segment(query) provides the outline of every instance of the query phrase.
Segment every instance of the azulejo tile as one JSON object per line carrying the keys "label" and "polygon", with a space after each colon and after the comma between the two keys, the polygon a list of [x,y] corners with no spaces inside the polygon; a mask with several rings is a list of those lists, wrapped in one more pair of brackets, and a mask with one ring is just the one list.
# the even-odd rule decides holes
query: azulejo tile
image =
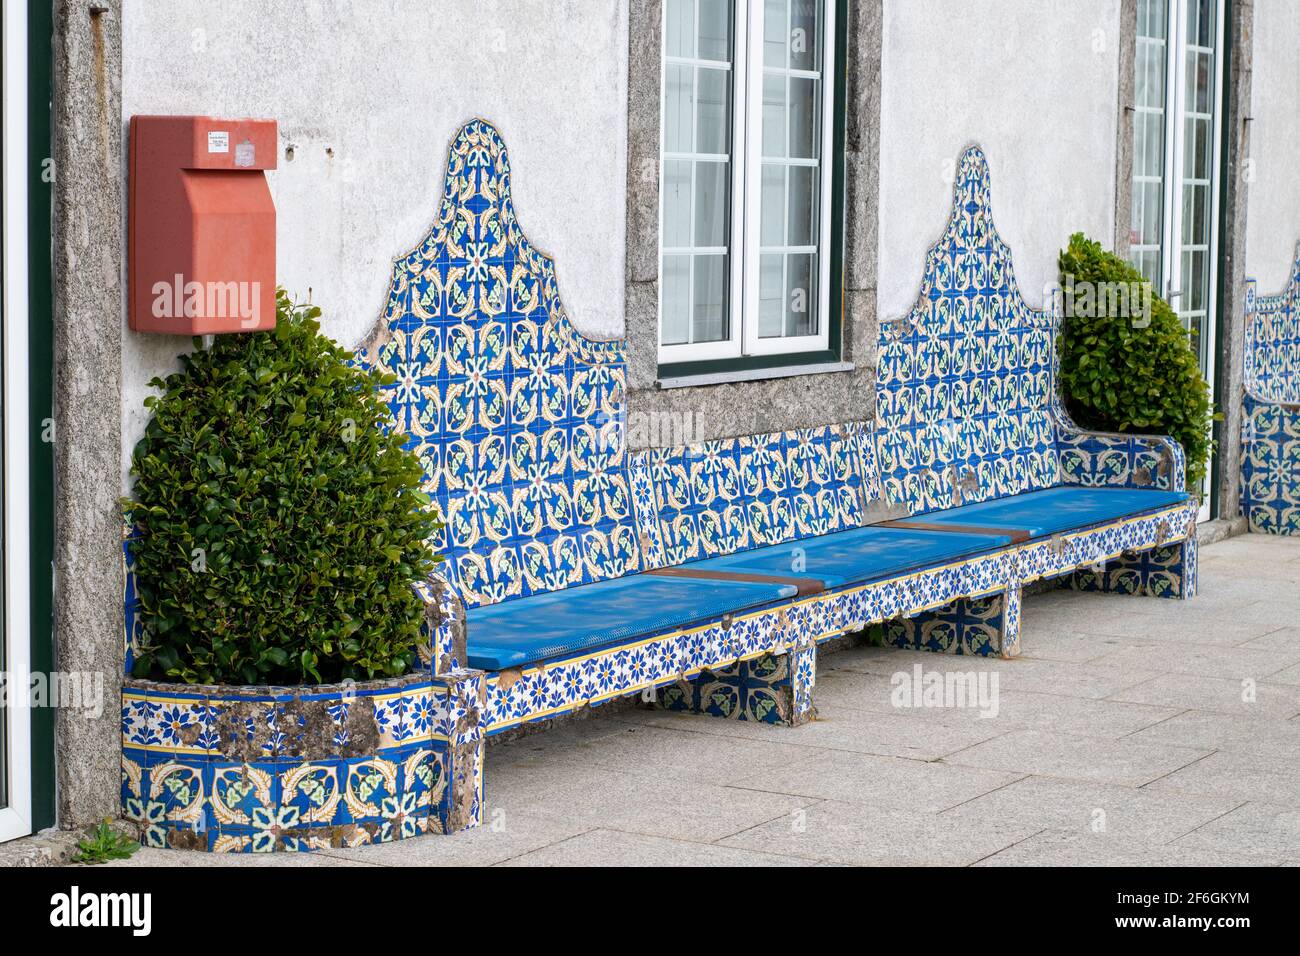
{"label": "azulejo tile", "polygon": [[[194,688],[128,680],[123,696],[124,732],[121,793],[123,816],[134,822],[145,845],[229,852],[302,851],[402,838],[435,829],[448,832],[471,824],[478,797],[467,811],[448,794],[449,779],[479,780],[482,751],[477,715],[482,710],[483,676],[473,671],[446,675],[308,688]],[[194,711],[203,707],[215,715],[210,746],[195,748]]]}
{"label": "azulejo tile", "polygon": [[1246,294],[1245,389],[1242,444],[1241,508],[1251,531],[1284,535],[1300,535],[1300,249],[1298,245],[1288,284],[1279,295],[1258,296],[1254,280],[1248,281]]}
{"label": "azulejo tile", "polygon": [[396,421],[425,465],[425,490],[441,502],[447,517],[447,575],[468,607],[639,571],[641,560],[621,432],[625,399],[625,364],[620,343],[588,341],[570,324],[559,297],[553,262],[532,248],[518,223],[511,195],[511,168],[503,141],[491,125],[478,119],[462,128],[451,146],[441,208],[430,235],[396,264],[381,330],[363,359],[398,378],[386,395]]}

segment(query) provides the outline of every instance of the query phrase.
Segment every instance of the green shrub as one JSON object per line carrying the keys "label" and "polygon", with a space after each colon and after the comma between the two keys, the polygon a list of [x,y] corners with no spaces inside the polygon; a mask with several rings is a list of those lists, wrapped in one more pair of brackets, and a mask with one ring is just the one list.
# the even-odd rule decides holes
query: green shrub
{"label": "green shrub", "polygon": [[1186,329],[1169,305],[1152,294],[1149,323],[1141,312],[1141,303],[1102,293],[1102,289],[1137,288],[1145,281],[1139,271],[1077,232],[1058,259],[1066,296],[1066,309],[1060,336],[1061,384],[1068,411],[1081,427],[1106,431],[1160,433],[1176,438],[1186,452],[1186,487],[1194,493],[1201,487],[1211,449],[1212,410],[1209,391]]}
{"label": "green shrub", "polygon": [[423,611],[411,584],[431,571],[433,560],[427,541],[437,526],[419,486],[423,471],[415,456],[401,449],[405,436],[383,431],[389,410],[377,393],[381,375],[347,364],[352,355],[319,333],[318,308],[296,306],[278,289],[275,331],[217,336],[212,346],[182,357],[183,370],[149,384],[163,393],[144,402],[154,413],[132,459],[133,497],[124,504],[139,537],[131,543],[144,624],[134,670],[135,675],[201,683],[306,683],[402,675],[416,664]]}

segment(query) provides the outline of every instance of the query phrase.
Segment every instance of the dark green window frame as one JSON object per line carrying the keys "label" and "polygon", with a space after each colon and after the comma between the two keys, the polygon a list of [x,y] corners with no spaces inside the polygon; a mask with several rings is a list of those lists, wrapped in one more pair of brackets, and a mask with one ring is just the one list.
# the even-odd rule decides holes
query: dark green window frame
{"label": "dark green window frame", "polygon": [[[30,488],[30,669],[33,674],[52,674],[54,667],[53,632],[53,583],[54,481],[53,446],[47,424],[53,421],[52,181],[46,176],[52,154],[53,14],[50,0],[28,0],[28,23],[29,251],[29,314],[28,318],[30,429],[29,456]],[[32,827],[35,832],[55,825],[55,708],[47,706],[30,710]]]}

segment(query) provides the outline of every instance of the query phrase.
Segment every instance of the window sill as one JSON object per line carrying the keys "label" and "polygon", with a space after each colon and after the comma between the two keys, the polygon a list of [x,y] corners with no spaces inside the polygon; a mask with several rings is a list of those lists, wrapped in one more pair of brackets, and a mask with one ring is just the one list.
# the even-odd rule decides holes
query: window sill
{"label": "window sill", "polygon": [[741,369],[661,378],[656,381],[655,388],[662,389],[693,387],[810,375],[853,371],[855,367],[852,362],[828,362],[822,363],[766,368]]}

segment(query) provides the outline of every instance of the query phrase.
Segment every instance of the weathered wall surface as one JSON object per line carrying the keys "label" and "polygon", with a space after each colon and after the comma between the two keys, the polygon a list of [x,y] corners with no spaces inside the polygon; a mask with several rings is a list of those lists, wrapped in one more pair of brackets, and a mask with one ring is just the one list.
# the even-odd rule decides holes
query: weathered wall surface
{"label": "weathered wall surface", "polygon": [[[196,3],[179,0],[125,0],[121,123],[134,114],[159,113],[270,117],[280,122],[279,170],[268,174],[277,208],[278,278],[291,292],[322,307],[324,330],[345,345],[355,345],[374,322],[384,302],[392,261],[422,240],[434,215],[450,140],[461,124],[479,115],[499,125],[512,156],[514,194],[523,227],[536,246],[555,257],[562,296],[577,326],[598,337],[623,334],[628,0],[326,0]],[[123,348],[123,465],[145,425],[146,381],[175,367],[175,356],[190,347],[187,339],[127,333]]]}
{"label": "weathered wall surface", "polygon": [[123,294],[121,278],[125,249],[120,213],[124,193],[115,162],[121,146],[116,118],[121,78],[120,0],[100,0],[93,12],[84,5],[61,0],[55,7],[53,131],[56,174],[53,211],[55,472],[54,624],[56,665],[61,672],[103,678],[103,707],[97,715],[78,708],[58,708],[56,719],[57,819],[64,829],[84,825],[117,813],[120,772],[120,723],[117,702],[122,670],[122,614],[121,525],[116,467],[120,440],[121,330],[117,322]]}
{"label": "weathered wall surface", "polygon": [[1081,230],[1108,245],[1115,233],[1114,222],[1121,5],[1119,0],[1058,0],[1047,7],[1038,0],[889,0],[885,4],[881,101],[878,310],[882,322],[906,313],[915,301],[926,253],[945,225],[951,198],[951,178],[959,152],[972,142],[985,149],[992,171],[993,207],[1000,233],[1013,250],[1020,288],[1031,305],[1041,305],[1044,286],[1057,280],[1056,257],[1072,232]]}
{"label": "weathered wall surface", "polygon": [[1300,141],[1300,4],[1293,0],[1254,0],[1253,54],[1249,164],[1251,175],[1246,233],[1246,276],[1258,279],[1261,294],[1280,292],[1286,282],[1300,235],[1300,162],[1297,158],[1297,145]]}

